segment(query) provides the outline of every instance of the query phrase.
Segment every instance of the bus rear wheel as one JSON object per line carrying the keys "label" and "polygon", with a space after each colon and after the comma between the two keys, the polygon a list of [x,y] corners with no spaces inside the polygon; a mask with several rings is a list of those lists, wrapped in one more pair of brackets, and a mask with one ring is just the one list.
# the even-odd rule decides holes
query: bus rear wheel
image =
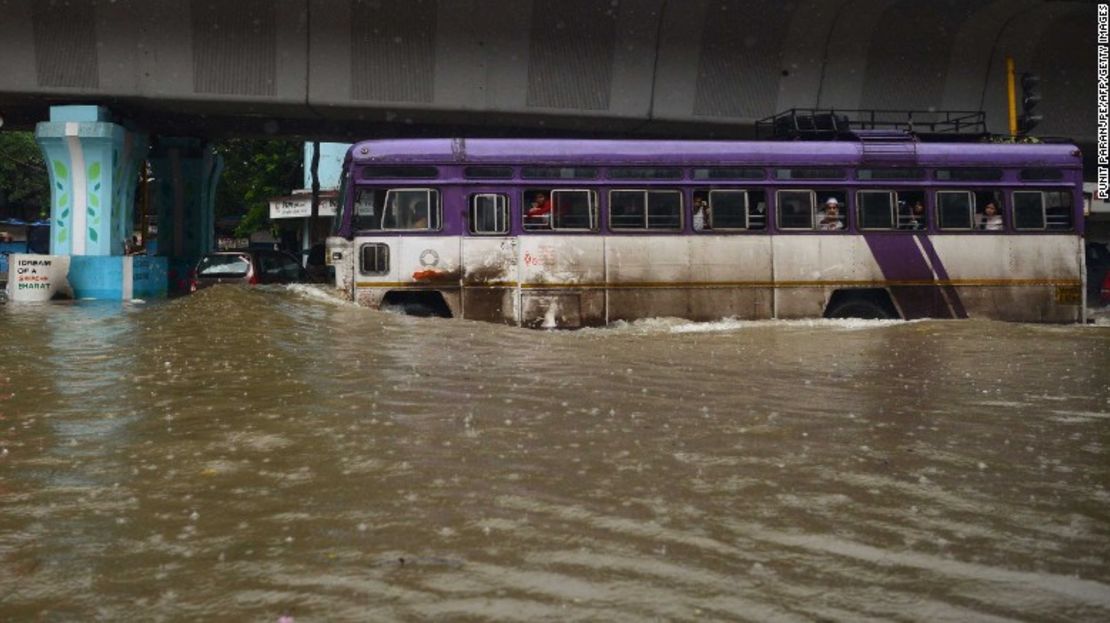
{"label": "bus rear wheel", "polygon": [[888,295],[884,290],[872,291],[853,292],[839,291],[835,293],[829,302],[824,315],[826,318],[889,319],[895,319],[899,316]]}
{"label": "bus rear wheel", "polygon": [[381,303],[381,308],[398,310],[407,315],[422,317],[429,317],[452,318],[450,309],[441,293],[433,291],[401,292],[392,291],[386,294]]}

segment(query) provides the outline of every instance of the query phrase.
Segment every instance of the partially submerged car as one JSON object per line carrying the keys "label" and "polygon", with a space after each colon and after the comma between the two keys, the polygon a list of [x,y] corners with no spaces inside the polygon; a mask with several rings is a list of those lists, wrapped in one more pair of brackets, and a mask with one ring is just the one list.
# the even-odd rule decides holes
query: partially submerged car
{"label": "partially submerged car", "polygon": [[191,291],[222,283],[251,285],[301,283],[310,281],[308,274],[296,259],[287,253],[265,249],[249,249],[251,250],[216,252],[203,256],[194,269],[190,287]]}

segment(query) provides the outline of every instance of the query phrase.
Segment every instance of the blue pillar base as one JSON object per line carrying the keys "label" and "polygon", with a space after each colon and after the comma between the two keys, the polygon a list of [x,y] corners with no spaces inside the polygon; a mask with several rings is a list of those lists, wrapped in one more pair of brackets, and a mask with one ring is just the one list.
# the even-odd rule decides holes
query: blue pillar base
{"label": "blue pillar base", "polygon": [[68,280],[76,299],[121,300],[160,298],[167,296],[167,277],[168,267],[167,258],[137,255],[133,256],[71,256]]}

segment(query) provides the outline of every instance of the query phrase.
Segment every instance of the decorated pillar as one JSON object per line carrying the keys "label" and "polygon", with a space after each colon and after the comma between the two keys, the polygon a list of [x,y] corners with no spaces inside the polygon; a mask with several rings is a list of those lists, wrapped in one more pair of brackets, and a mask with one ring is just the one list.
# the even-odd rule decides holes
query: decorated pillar
{"label": "decorated pillar", "polygon": [[183,262],[194,261],[215,248],[215,193],[223,165],[222,157],[214,153],[210,147],[199,139],[164,137],[158,139],[150,157],[153,176],[151,196],[156,208],[158,233],[157,253]]}
{"label": "decorated pillar", "polygon": [[134,226],[134,199],[139,169],[148,151],[148,138],[113,121],[107,109],[97,106],[51,106],[49,121],[38,123],[35,133],[46,163],[51,185],[50,255],[26,258],[24,292],[17,287],[12,294],[19,301],[24,293],[30,295],[44,283],[35,280],[48,277],[42,267],[64,267],[66,284],[53,284],[54,274],[49,275],[51,296],[64,294],[80,298],[119,300],[164,296],[166,292],[166,259],[126,254]]}
{"label": "decorated pillar", "polygon": [[43,152],[51,182],[51,226],[50,251],[52,255],[91,256],[123,256],[133,228],[135,191],[140,163],[145,159],[148,146],[147,137],[113,123],[106,108],[95,106],[56,106],[51,108],[49,121],[37,124],[36,139]]}

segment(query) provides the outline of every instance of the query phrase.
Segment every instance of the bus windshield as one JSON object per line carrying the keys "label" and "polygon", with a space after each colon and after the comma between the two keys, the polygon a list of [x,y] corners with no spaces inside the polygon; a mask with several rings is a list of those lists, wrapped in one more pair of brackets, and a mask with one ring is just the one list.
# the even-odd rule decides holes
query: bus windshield
{"label": "bus windshield", "polygon": [[347,194],[349,187],[350,172],[345,170],[342,174],[336,202],[336,213],[332,221],[332,226],[331,231],[332,235],[339,235],[343,231],[345,218],[348,209],[347,204]]}
{"label": "bus windshield", "polygon": [[354,228],[361,230],[439,230],[440,224],[439,191],[426,188],[400,188],[398,189],[359,189],[356,194],[354,205]]}

